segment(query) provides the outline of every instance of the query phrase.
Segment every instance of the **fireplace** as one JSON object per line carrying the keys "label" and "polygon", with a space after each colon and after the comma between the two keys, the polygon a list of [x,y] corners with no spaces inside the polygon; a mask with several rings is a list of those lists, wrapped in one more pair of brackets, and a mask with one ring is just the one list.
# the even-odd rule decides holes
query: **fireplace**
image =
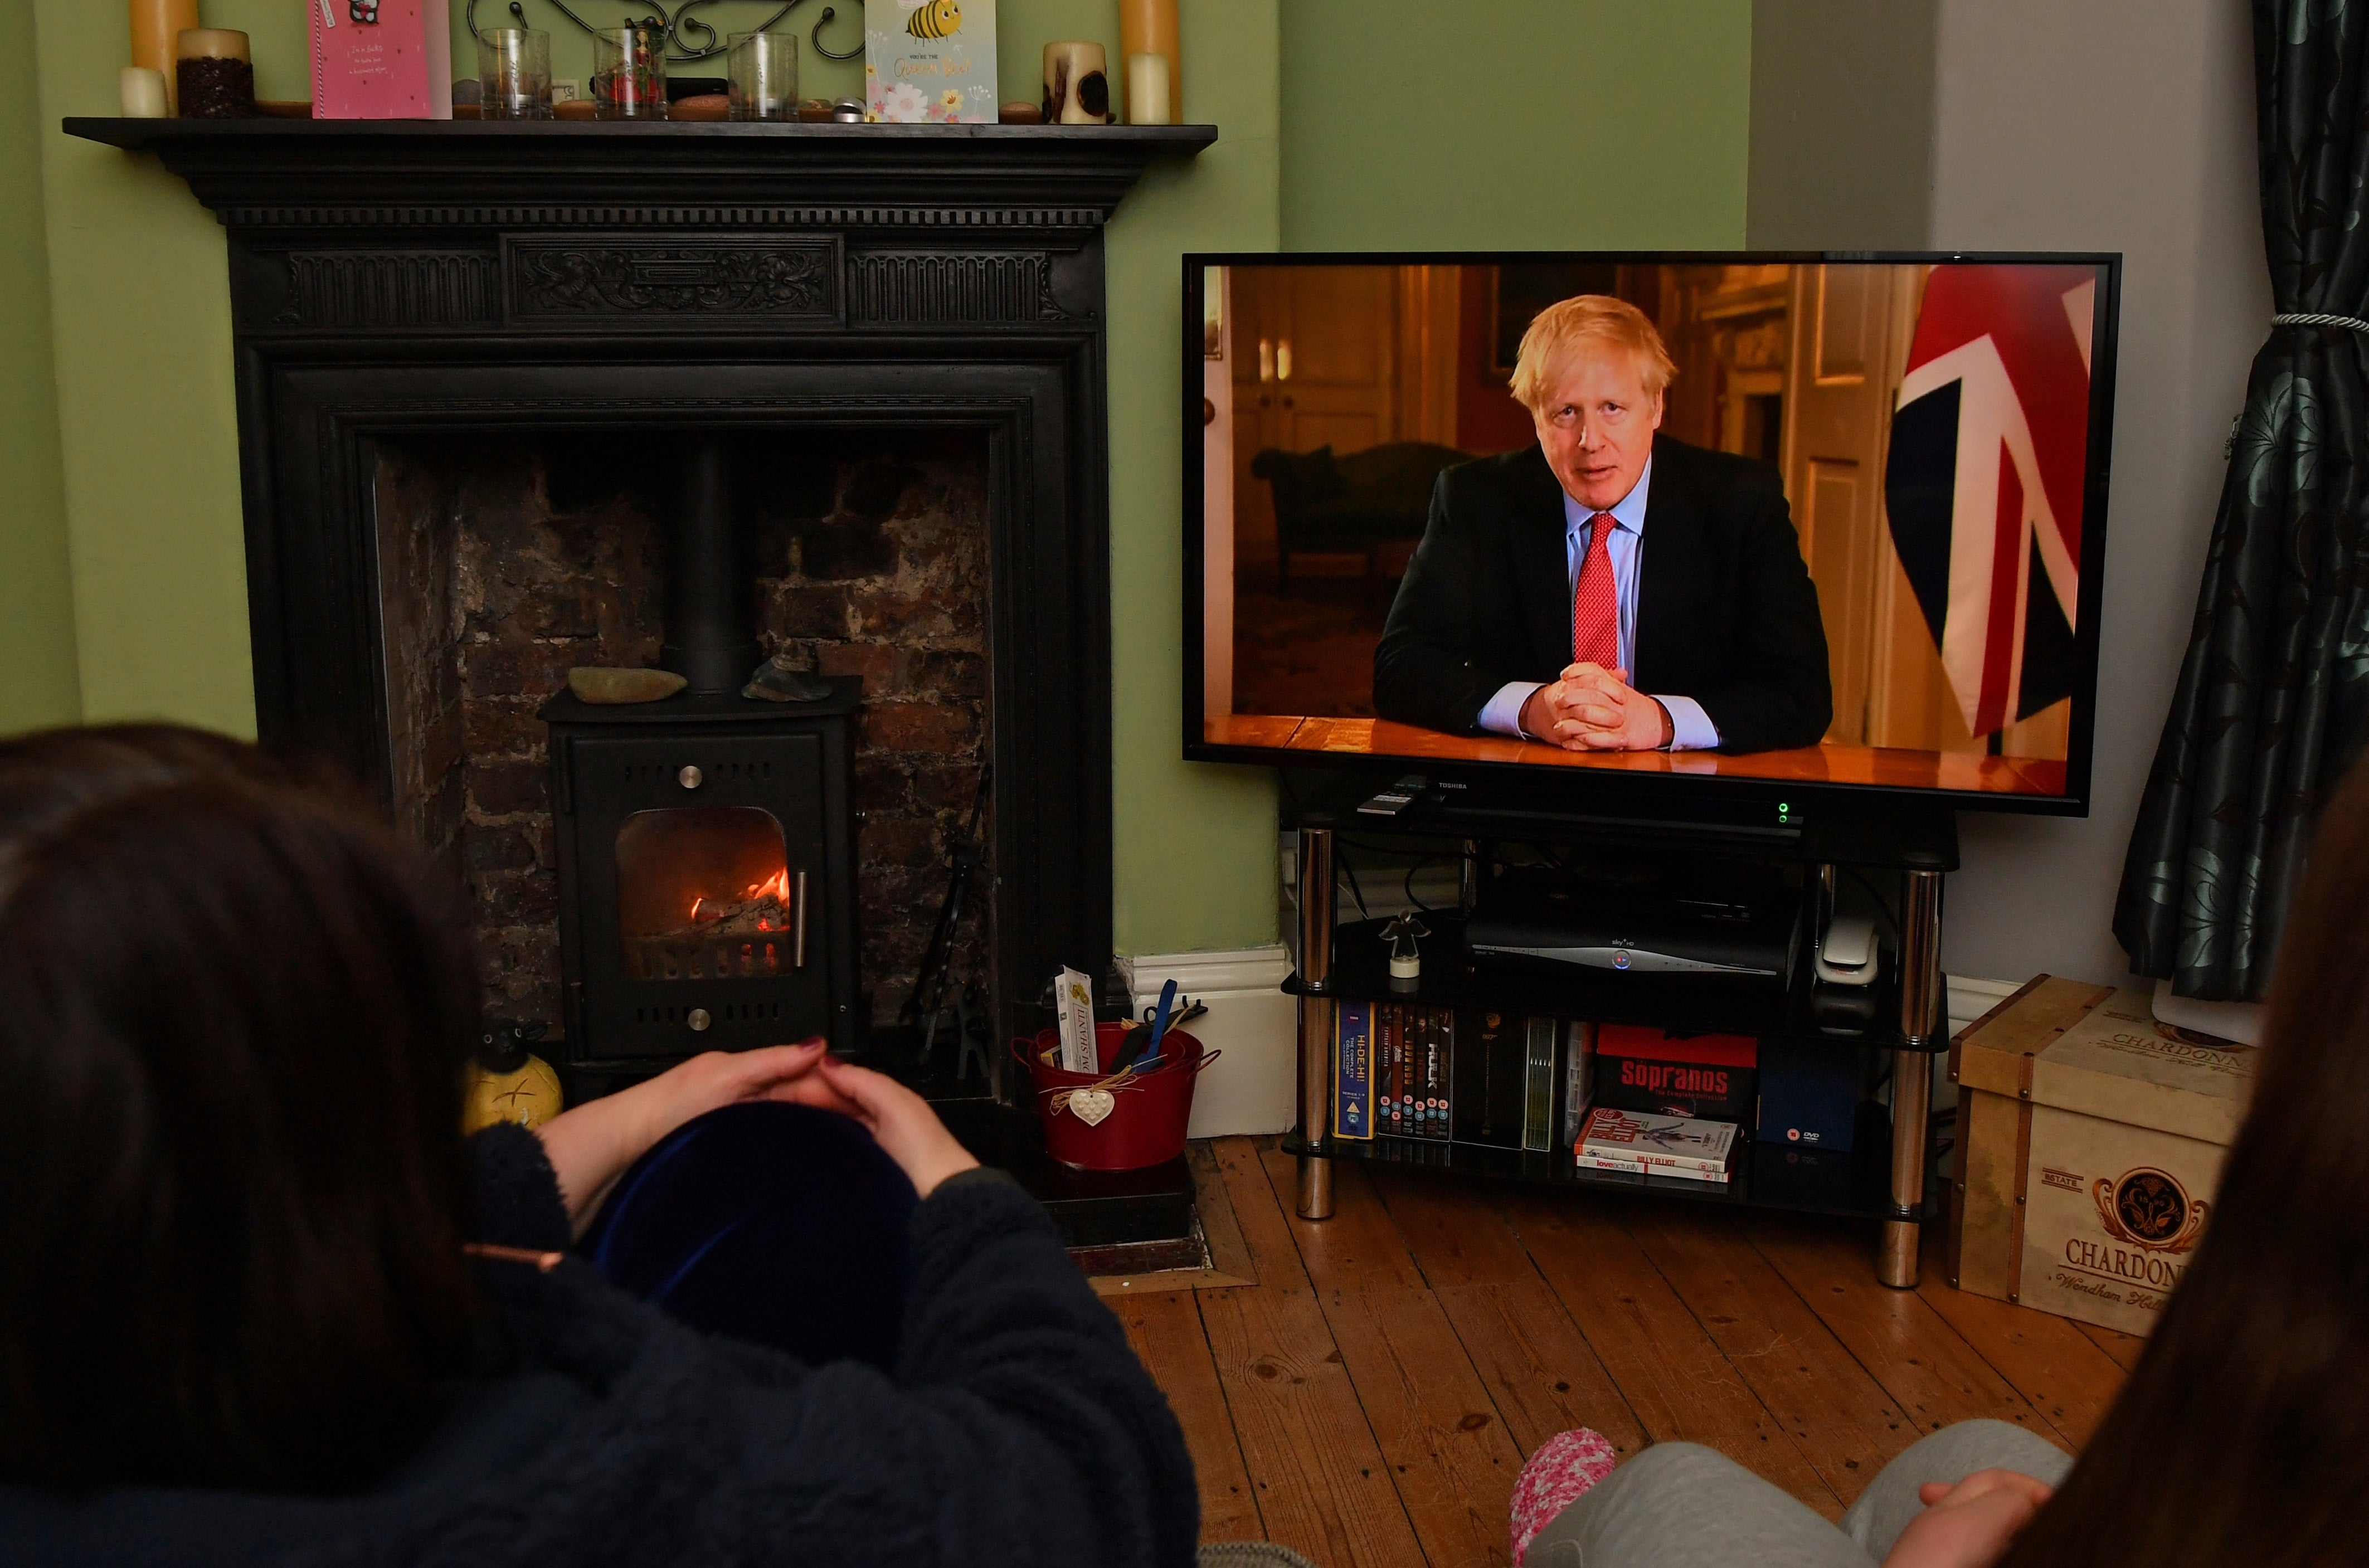
{"label": "fireplace", "polygon": [[[266,742],[324,755],[374,785],[397,818],[475,880],[493,942],[488,1005],[560,1016],[571,1057],[622,1065],[807,1033],[818,1017],[845,1044],[895,1007],[898,951],[865,974],[856,906],[868,888],[912,911],[940,887],[931,862],[984,766],[1014,782],[986,815],[980,951],[999,1039],[1036,1026],[1035,996],[1057,967],[1101,967],[1111,955],[1107,534],[1101,225],[1152,155],[1197,152],[1209,129],[70,120],[69,132],[161,155],[228,229],[258,721]],[[707,538],[735,567],[686,602],[687,575],[662,567],[680,514],[609,540],[614,589],[579,626],[470,646],[457,670],[405,628],[465,624],[474,607],[443,601],[435,527],[394,539],[387,497],[419,488],[436,514],[441,453],[472,443],[626,443],[673,456],[915,439],[978,453],[982,651],[884,652],[820,625],[851,623],[846,587],[783,552],[748,566],[743,537]],[[653,663],[692,672],[692,692],[638,709],[539,701],[568,663]],[[760,656],[802,647],[835,686],[802,712],[736,695]],[[937,724],[966,754],[944,764],[867,765],[864,752]],[[926,663],[932,683],[983,687],[977,699],[897,692]],[[750,464],[727,462],[713,477],[748,481]],[[899,939],[917,947],[933,906]]]}

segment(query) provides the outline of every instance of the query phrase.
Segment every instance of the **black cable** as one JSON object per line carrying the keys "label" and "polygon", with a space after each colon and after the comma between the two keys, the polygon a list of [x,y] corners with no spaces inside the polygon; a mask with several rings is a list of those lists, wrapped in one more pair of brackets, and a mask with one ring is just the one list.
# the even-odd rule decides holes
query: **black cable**
{"label": "black cable", "polygon": [[1902,944],[1900,927],[1883,892],[1856,866],[1844,865],[1840,868],[1860,886],[1875,901],[1878,913],[1894,938],[1895,948]]}
{"label": "black cable", "polygon": [[1419,858],[1406,868],[1403,886],[1408,903],[1420,912],[1434,913],[1438,912],[1422,901],[1413,890],[1413,878],[1416,873],[1427,864],[1448,857],[1435,855]]}
{"label": "black cable", "polygon": [[1345,876],[1355,902],[1359,910],[1361,919],[1370,921],[1371,917],[1362,898],[1362,892],[1353,867],[1345,856],[1336,856],[1335,863],[1341,875]]}

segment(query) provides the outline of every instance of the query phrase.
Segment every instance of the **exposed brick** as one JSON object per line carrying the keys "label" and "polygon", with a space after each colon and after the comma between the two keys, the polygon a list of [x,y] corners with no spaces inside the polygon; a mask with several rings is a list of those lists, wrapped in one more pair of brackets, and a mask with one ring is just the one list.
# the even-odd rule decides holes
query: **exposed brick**
{"label": "exposed brick", "polygon": [[798,532],[798,559],[805,578],[817,581],[844,580],[879,576],[894,570],[898,554],[896,545],[876,519],[841,515],[809,524]]}
{"label": "exposed brick", "polygon": [[861,463],[846,475],[839,499],[841,509],[855,518],[876,522],[884,521],[897,512],[910,486],[921,476],[917,469],[891,459]]}
{"label": "exposed brick", "polygon": [[905,770],[890,760],[860,750],[854,765],[854,795],[860,808],[869,812],[898,813],[912,810],[915,805],[911,784]]}
{"label": "exposed brick", "polygon": [[784,586],[766,607],[763,628],[778,638],[811,638],[841,639],[849,637],[855,617],[853,597],[846,586],[838,584],[818,585],[792,584]]}
{"label": "exposed brick", "polygon": [[866,863],[916,866],[938,862],[942,853],[937,824],[932,819],[909,816],[889,816],[870,810],[859,835],[859,854]]}
{"label": "exposed brick", "polygon": [[460,653],[466,692],[473,699],[518,696],[548,697],[565,686],[566,670],[575,665],[598,662],[587,645],[576,642],[552,643],[525,641],[464,644]]}
{"label": "exposed brick", "polygon": [[956,762],[924,761],[913,767],[909,786],[911,798],[917,809],[941,813],[967,815],[977,794],[979,771],[975,760]]}
{"label": "exposed brick", "polygon": [[912,686],[917,692],[943,698],[984,700],[987,696],[988,661],[982,654],[968,651],[933,649],[914,651],[910,659]]}
{"label": "exposed brick", "polygon": [[473,816],[498,817],[517,813],[547,812],[550,806],[546,769],[541,764],[530,762],[473,763],[468,771],[468,796]]}
{"label": "exposed brick", "polygon": [[538,851],[539,832],[528,828],[506,825],[471,824],[463,834],[464,859],[468,873],[474,879],[493,873],[529,870],[544,864]]}
{"label": "exposed brick", "polygon": [[866,706],[862,715],[862,746],[877,751],[941,754],[974,748],[978,735],[978,715],[965,706],[934,703],[896,703]]}
{"label": "exposed brick", "polygon": [[555,873],[536,871],[518,872],[494,872],[473,879],[481,919],[496,928],[535,926],[556,921],[558,912],[556,879]]}
{"label": "exposed brick", "polygon": [[925,645],[976,643],[984,631],[983,605],[976,598],[946,592],[910,593],[887,591],[861,596],[851,606],[852,635],[869,638],[887,638]]}
{"label": "exposed brick", "polygon": [[571,581],[537,583],[525,588],[505,619],[509,627],[526,638],[590,638],[598,635],[602,628],[598,607],[604,584],[579,579]]}
{"label": "exposed brick", "polygon": [[464,708],[466,752],[478,760],[514,759],[542,761],[548,743],[548,727],[535,716],[541,699],[530,697],[521,699],[478,699],[468,702]]}
{"label": "exposed brick", "polygon": [[882,642],[821,644],[813,650],[817,669],[824,675],[835,677],[859,676],[864,679],[865,698],[868,702],[911,694],[910,657],[907,651]]}

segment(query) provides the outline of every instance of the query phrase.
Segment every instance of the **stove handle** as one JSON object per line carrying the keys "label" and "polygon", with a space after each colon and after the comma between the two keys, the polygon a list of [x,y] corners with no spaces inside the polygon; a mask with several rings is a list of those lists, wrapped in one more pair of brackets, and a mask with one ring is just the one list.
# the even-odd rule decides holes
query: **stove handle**
{"label": "stove handle", "polygon": [[794,918],[794,968],[803,968],[806,963],[807,916],[807,872],[800,870],[795,878]]}

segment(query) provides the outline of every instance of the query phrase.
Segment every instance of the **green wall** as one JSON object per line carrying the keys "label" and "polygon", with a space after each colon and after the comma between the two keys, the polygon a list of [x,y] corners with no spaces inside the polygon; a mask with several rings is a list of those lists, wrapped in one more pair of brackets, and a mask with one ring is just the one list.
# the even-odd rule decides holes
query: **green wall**
{"label": "green wall", "polygon": [[[55,128],[63,116],[115,114],[117,68],[128,60],[126,7],[100,0],[35,0],[52,319],[83,711],[91,721],[162,715],[252,734],[253,717],[226,280],[221,230],[183,185],[154,162],[66,137]],[[211,15],[224,26],[266,12],[261,0],[217,0]]]}
{"label": "green wall", "polygon": [[1744,244],[1751,74],[1750,0],[1492,0],[1486,5],[1445,6],[1404,0],[1289,0],[1284,9],[1283,235],[1288,249],[1380,248],[1734,247]]}
{"label": "green wall", "polygon": [[[1184,250],[1385,246],[1735,246],[1744,240],[1751,29],[1750,0],[1507,0],[1448,11],[1397,0],[1183,0],[1187,116],[1220,126],[1220,142],[1196,159],[1152,170],[1108,230],[1112,580],[1117,614],[1113,646],[1117,945],[1129,954],[1269,943],[1276,934],[1274,782],[1263,770],[1186,764],[1176,758],[1181,680],[1178,258]],[[223,239],[209,213],[154,163],[63,137],[60,116],[113,113],[115,69],[126,56],[124,8],[113,0],[30,0],[39,23],[40,168],[46,184],[47,258],[73,592],[71,630],[53,587],[48,647],[74,640],[83,710],[92,718],[156,714],[251,733],[253,721]],[[1116,40],[1116,0],[1001,0],[1000,97],[1035,97],[1040,46],[1057,36]],[[292,0],[206,0],[206,21],[252,33],[263,96],[306,96],[303,8]],[[826,66],[808,53],[802,86],[811,95],[854,90],[860,66]],[[560,75],[583,70],[562,27],[554,27]],[[1506,79],[1526,60],[1544,85],[1514,90]],[[21,274],[0,246],[0,282]],[[1568,196],[1540,197],[1541,174]]]}
{"label": "green wall", "polygon": [[79,719],[81,702],[74,654],[74,621],[52,367],[40,166],[32,154],[40,112],[35,99],[32,0],[0,0],[0,734]]}

